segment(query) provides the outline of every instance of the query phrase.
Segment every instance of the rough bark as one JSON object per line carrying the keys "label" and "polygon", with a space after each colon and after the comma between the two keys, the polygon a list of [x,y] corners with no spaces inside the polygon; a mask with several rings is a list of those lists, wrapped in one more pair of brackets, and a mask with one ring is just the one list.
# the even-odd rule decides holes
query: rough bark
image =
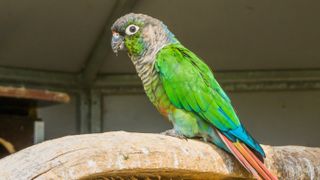
{"label": "rough bark", "polygon": [[[5,158],[0,161],[0,175],[1,179],[111,179],[171,179],[201,179],[234,178],[252,178],[237,162],[233,157],[223,151],[212,145],[195,140],[185,140],[158,134],[130,133],[126,132],[109,132],[107,133],[69,136],[49,141],[30,147]],[[262,146],[267,153],[266,166],[281,179],[320,179],[320,149],[297,146],[288,146],[280,147]]]}

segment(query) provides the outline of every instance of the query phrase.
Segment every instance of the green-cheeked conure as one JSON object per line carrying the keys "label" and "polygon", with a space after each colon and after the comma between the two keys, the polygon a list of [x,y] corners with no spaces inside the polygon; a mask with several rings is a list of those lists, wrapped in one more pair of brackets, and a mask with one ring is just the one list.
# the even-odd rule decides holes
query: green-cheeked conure
{"label": "green-cheeked conure", "polygon": [[238,161],[255,177],[259,179],[278,179],[265,166],[263,162],[265,155],[264,151],[257,141],[249,134],[241,123],[232,106],[230,99],[218,83],[209,67],[196,55],[181,44],[172,32],[168,29],[166,25],[159,20],[146,15],[130,13],[118,19],[112,26],[112,40],[111,44],[114,52],[117,53],[121,50],[126,50],[138,74],[142,81],[144,89],[151,102],[163,116],[167,117],[173,125],[175,133],[190,138],[200,137],[212,143],[235,156]]}

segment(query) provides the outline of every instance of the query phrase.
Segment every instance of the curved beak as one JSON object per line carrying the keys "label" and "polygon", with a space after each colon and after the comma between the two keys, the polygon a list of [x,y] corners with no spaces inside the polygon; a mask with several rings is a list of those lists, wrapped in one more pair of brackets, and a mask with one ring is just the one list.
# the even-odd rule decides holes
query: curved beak
{"label": "curved beak", "polygon": [[112,34],[111,46],[114,52],[114,53],[118,53],[119,50],[123,50],[124,48],[124,37],[122,36],[118,33],[113,31]]}

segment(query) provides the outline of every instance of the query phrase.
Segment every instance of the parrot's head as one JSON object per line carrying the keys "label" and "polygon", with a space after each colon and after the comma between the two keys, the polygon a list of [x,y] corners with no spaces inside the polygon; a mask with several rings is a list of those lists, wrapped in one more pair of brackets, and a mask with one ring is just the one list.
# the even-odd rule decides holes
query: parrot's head
{"label": "parrot's head", "polygon": [[143,14],[137,14],[131,13],[121,17],[113,24],[111,28],[112,34],[112,38],[111,45],[114,52],[116,53],[121,50],[127,50],[129,55],[133,59],[138,59],[144,56],[149,53],[152,53],[158,50],[167,44],[171,43],[178,42],[174,36],[163,23],[159,20]]}

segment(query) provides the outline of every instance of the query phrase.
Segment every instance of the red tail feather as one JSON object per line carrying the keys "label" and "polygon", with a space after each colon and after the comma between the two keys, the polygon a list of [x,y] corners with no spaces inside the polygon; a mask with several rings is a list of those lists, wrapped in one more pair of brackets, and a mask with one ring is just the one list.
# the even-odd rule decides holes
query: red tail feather
{"label": "red tail feather", "polygon": [[232,142],[225,136],[218,131],[217,131],[219,135],[222,140],[226,145],[239,162],[251,173],[258,179],[275,180],[277,180],[277,177],[272,174],[258,158],[246,145],[241,142],[237,141],[238,142]]}

